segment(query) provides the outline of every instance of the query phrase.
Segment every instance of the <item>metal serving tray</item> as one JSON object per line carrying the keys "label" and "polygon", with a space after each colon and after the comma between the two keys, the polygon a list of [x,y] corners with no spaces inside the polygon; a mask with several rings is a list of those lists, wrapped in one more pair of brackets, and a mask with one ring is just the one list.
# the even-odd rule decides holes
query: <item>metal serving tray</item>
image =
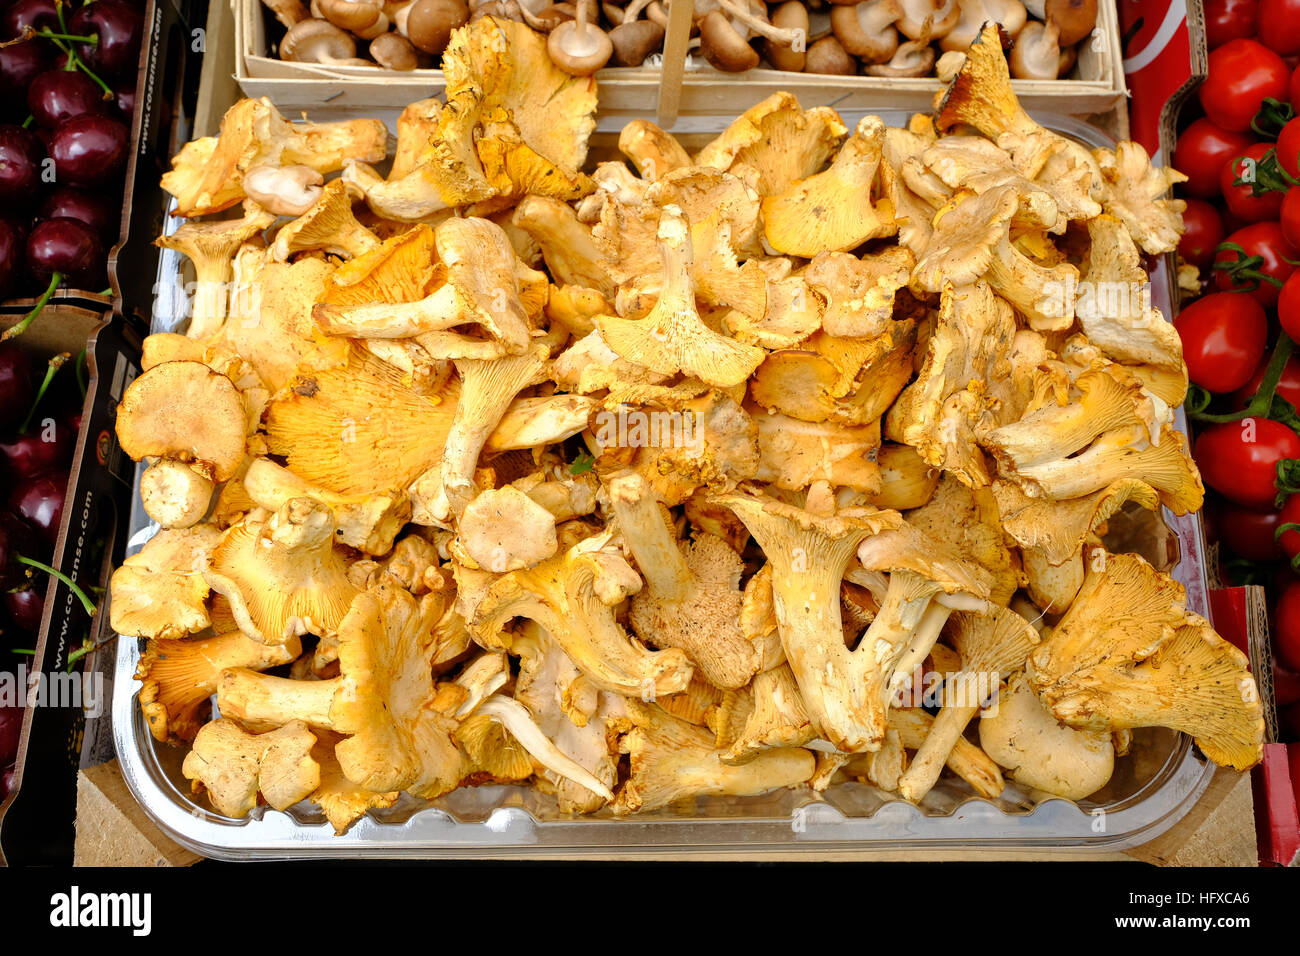
{"label": "metal serving tray", "polygon": [[[1037,804],[1012,782],[998,800],[978,799],[961,780],[943,779],[918,807],[863,783],[837,783],[823,793],[785,790],[750,798],[699,798],[691,804],[618,819],[607,812],[577,818],[559,813],[552,798],[518,785],[463,788],[431,802],[404,795],[392,808],[373,810],[338,837],[317,807],[307,800],[282,813],[263,806],[241,821],[224,817],[193,798],[181,771],[184,750],[155,742],[139,709],[134,675],[143,641],[118,640],[112,716],[114,740],[126,784],[154,820],[179,843],[205,856],[234,861],[297,858],[675,858],[731,856],[805,858],[903,856],[947,849],[998,854],[1047,850],[1088,855],[1132,848],[1152,840],[1176,824],[1195,805],[1216,771],[1183,734],[1159,728],[1136,731],[1130,755],[1117,761],[1115,776],[1099,794],[1077,803],[1053,797]],[[1189,609],[1208,617],[1204,541],[1199,514],[1177,518],[1166,511],[1162,517],[1178,543],[1152,542],[1152,548],[1178,562],[1174,575],[1187,588]],[[153,332],[176,331],[185,321],[169,308],[181,277],[179,256],[165,252],[160,262]],[[1067,116],[1035,114],[1036,120],[1091,147],[1114,144],[1107,134]],[[140,507],[138,492],[132,508],[128,554],[138,550],[156,530]],[[1166,263],[1153,273],[1153,303],[1169,316],[1173,292]],[[692,116],[690,133],[719,132],[731,118],[720,116],[710,123]],[[904,126],[908,114],[895,110],[878,110],[885,123]],[[353,119],[357,113],[319,111],[311,119]],[[367,111],[393,124],[398,110]],[[863,112],[842,112],[851,128]],[[602,127],[592,142],[612,133]],[[180,221],[168,218],[168,232]]]}

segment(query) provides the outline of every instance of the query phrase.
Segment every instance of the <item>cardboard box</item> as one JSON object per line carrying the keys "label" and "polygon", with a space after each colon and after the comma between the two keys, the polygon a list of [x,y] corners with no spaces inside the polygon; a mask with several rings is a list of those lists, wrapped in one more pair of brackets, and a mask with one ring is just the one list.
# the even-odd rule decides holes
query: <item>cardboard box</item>
{"label": "cardboard box", "polygon": [[[71,670],[80,680],[76,692],[69,685],[68,656],[88,639],[94,645],[111,635],[105,615],[90,618],[67,586],[52,577],[47,586],[43,619],[27,674],[40,673],[47,687],[61,686],[65,692],[58,701],[48,690],[47,706],[26,706],[12,791],[0,805],[0,861],[12,864],[66,864],[72,860],[77,783],[85,739],[97,737],[98,719],[108,720],[111,686],[84,683],[99,671],[98,661],[112,658],[111,647],[85,656]],[[119,317],[110,322],[101,314],[65,306],[53,306],[22,336],[22,346],[41,356],[87,349],[88,387],[70,473],[68,495],[51,564],[90,594],[92,588],[106,588],[112,570],[124,558],[134,463],[121,452],[113,432],[117,402],[139,369],[140,341]],[[13,316],[0,319],[0,329],[15,324]]]}

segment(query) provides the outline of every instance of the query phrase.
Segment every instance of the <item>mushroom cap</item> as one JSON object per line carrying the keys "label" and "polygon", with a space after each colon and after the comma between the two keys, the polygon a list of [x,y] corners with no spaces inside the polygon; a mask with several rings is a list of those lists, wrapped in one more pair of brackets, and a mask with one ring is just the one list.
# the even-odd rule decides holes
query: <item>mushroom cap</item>
{"label": "mushroom cap", "polygon": [[609,31],[609,37],[613,47],[613,60],[616,65],[628,67],[639,67],[649,55],[661,47],[665,34],[664,28],[651,20],[636,20],[619,24]]}
{"label": "mushroom cap", "polygon": [[398,14],[397,28],[412,44],[415,48],[430,54],[441,54],[448,45],[452,31],[466,23],[470,14],[468,6],[461,0],[417,0]]}
{"label": "mushroom cap", "polygon": [[313,0],[313,4],[324,18],[335,26],[350,33],[359,34],[374,26],[384,14],[384,3],[380,0]]}
{"label": "mushroom cap", "polygon": [[698,22],[702,54],[710,65],[723,72],[743,72],[754,68],[760,63],[759,55],[733,26],[730,20],[719,10],[712,10]]}
{"label": "mushroom cap", "polygon": [[212,481],[223,482],[234,475],[243,459],[245,442],[245,416],[239,392],[227,377],[198,362],[181,361],[163,363],[143,373],[128,387],[118,408],[116,430],[123,450],[136,462],[145,458],[167,458],[200,465],[210,470]]}
{"label": "mushroom cap", "polygon": [[354,58],[356,54],[356,44],[348,33],[326,20],[308,19],[296,24],[288,30],[278,47],[281,59],[294,62],[323,62],[330,59],[345,59]]}
{"label": "mushroom cap", "polygon": [[1069,47],[1081,41],[1091,33],[1096,25],[1098,10],[1097,0],[1047,0],[1044,4],[1044,15],[1046,20],[1055,24],[1059,30],[1059,44],[1063,47]]}
{"label": "mushroom cap", "polygon": [[419,65],[416,49],[410,40],[395,32],[388,32],[370,41],[369,53],[382,67],[397,71],[408,71],[416,69]]}
{"label": "mushroom cap", "polygon": [[564,21],[552,30],[548,37],[547,48],[555,65],[565,72],[575,76],[587,76],[604,67],[613,54],[614,48],[610,36],[598,27],[590,24],[581,24],[578,20]]}
{"label": "mushroom cap", "polygon": [[1022,673],[1000,696],[997,713],[979,720],[980,745],[997,763],[1009,770],[1020,785],[1076,801],[1087,797],[1105,785],[1113,773],[1114,753],[1109,732],[1082,731],[1060,724],[1041,703],[1027,678]]}
{"label": "mushroom cap", "polygon": [[804,72],[811,74],[836,75],[855,75],[857,71],[857,64],[834,35],[821,38],[809,46],[806,52]]}

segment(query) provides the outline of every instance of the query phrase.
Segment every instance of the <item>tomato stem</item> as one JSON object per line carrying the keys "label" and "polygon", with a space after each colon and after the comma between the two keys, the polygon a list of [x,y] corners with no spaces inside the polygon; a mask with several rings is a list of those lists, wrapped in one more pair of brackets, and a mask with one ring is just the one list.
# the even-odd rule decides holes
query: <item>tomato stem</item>
{"label": "tomato stem", "polygon": [[1291,104],[1270,97],[1264,99],[1261,108],[1251,121],[1251,129],[1259,135],[1270,140],[1276,139],[1282,128],[1295,116],[1295,112]]}
{"label": "tomato stem", "polygon": [[1189,397],[1187,408],[1188,417],[1194,420],[1215,423],[1239,421],[1248,418],[1271,417],[1277,388],[1294,347],[1293,341],[1284,333],[1280,333],[1272,354],[1261,379],[1260,386],[1245,408],[1239,412],[1220,414],[1212,414],[1202,411],[1209,403],[1208,392],[1205,398],[1194,400]]}

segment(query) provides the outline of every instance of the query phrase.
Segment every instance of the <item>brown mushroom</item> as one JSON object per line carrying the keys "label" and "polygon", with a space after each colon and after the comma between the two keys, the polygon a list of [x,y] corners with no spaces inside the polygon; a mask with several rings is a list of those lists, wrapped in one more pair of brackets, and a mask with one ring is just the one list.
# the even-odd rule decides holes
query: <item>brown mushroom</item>
{"label": "brown mushroom", "polygon": [[388,32],[372,40],[369,47],[370,56],[381,66],[387,69],[398,71],[408,71],[416,69],[419,64],[417,51],[409,39],[395,32]]}
{"label": "brown mushroom", "polygon": [[1008,59],[1011,75],[1020,79],[1053,80],[1057,78],[1060,65],[1059,29],[1053,21],[1045,24],[1034,21],[1026,24],[1015,41]]}
{"label": "brown mushroom", "polygon": [[822,38],[808,47],[804,73],[842,75],[857,75],[857,63],[834,36],[830,35]]}
{"label": "brown mushroom", "polygon": [[758,65],[760,58],[744,37],[721,11],[715,9],[699,21],[701,53],[712,67],[722,72],[742,72],[752,69]]}
{"label": "brown mushroom", "polygon": [[928,40],[940,39],[953,29],[959,20],[961,11],[957,0],[899,0],[904,14],[898,21],[898,29],[910,39],[920,39],[923,33],[928,33]]}
{"label": "brown mushroom", "polygon": [[764,40],[764,53],[769,63],[776,69],[791,72],[803,72],[806,61],[807,38],[810,25],[807,8],[801,0],[788,0],[777,7],[771,18],[772,24],[775,28],[797,34],[790,44],[783,44],[769,38]]}
{"label": "brown mushroom", "polygon": [[867,0],[855,5],[843,5],[834,7],[830,14],[831,26],[835,37],[848,53],[862,58],[869,63],[884,62],[893,56],[899,46],[899,34],[894,24],[902,17],[903,11],[897,0]]}
{"label": "brown mushroom", "polygon": [[389,24],[381,0],[314,0],[313,5],[322,17],[337,27],[363,39],[372,39],[388,30]]}
{"label": "brown mushroom", "polygon": [[469,21],[470,11],[464,0],[417,0],[401,10],[396,17],[397,31],[409,40],[416,49],[431,54],[441,54],[448,43],[451,31]]}
{"label": "brown mushroom", "polygon": [[292,62],[313,63],[332,65],[351,65],[374,66],[370,61],[357,58],[355,42],[349,34],[326,20],[310,19],[298,23],[287,32],[279,45],[280,59]]}
{"label": "brown mushroom", "polygon": [[540,33],[548,34],[561,24],[575,19],[576,9],[571,3],[552,3],[547,0],[517,0],[522,17],[525,23]]}
{"label": "brown mushroom", "polygon": [[1045,19],[1059,28],[1058,42],[1062,48],[1076,44],[1092,33],[1096,25],[1098,9],[1096,0],[1045,0]]}
{"label": "brown mushroom", "polygon": [[930,75],[934,67],[935,59],[935,50],[929,43],[929,39],[923,32],[920,38],[901,44],[888,62],[865,65],[864,72],[868,75],[886,77],[920,77]]}
{"label": "brown mushroom", "polygon": [[627,67],[639,67],[649,55],[661,48],[665,34],[664,28],[650,20],[634,20],[621,22],[608,33],[614,49],[613,58],[616,65]]}
{"label": "brown mushroom", "polygon": [[613,54],[613,44],[608,34],[591,22],[591,0],[577,0],[577,19],[560,24],[549,35],[547,45],[552,61],[561,70],[575,76],[589,75],[604,67]]}

